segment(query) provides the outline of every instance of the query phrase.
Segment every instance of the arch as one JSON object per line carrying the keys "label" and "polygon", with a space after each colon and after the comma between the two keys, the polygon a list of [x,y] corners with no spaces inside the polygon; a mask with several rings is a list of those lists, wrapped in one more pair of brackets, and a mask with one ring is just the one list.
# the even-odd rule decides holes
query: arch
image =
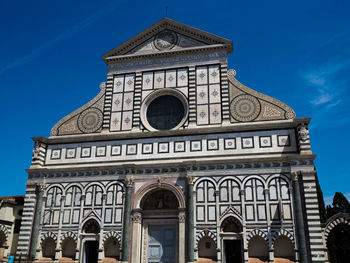
{"label": "arch", "polygon": [[198,247],[198,244],[199,242],[202,238],[207,236],[211,238],[214,242],[217,247],[217,239],[216,234],[215,234],[211,231],[207,229],[206,229],[202,231],[198,234],[197,233],[196,240],[196,247]]}
{"label": "arch", "polygon": [[95,234],[101,233],[100,232],[101,228],[100,225],[95,219],[91,218],[85,222],[82,229],[84,233]]}
{"label": "arch", "polygon": [[141,189],[139,191],[136,195],[136,196],[133,209],[140,209],[141,200],[151,191],[157,189],[165,189],[171,191],[176,197],[178,201],[179,205],[179,209],[184,209],[186,208],[186,204],[184,195],[182,191],[177,187],[176,186],[169,183],[164,182],[160,182],[158,183],[153,183],[145,186]]}
{"label": "arch", "polygon": [[287,175],[283,174],[275,174],[273,175],[272,175],[269,177],[268,178],[266,181],[266,185],[268,186],[273,179],[280,178],[286,180],[289,186],[291,184],[291,180]]}
{"label": "arch", "polygon": [[255,229],[251,231],[250,231],[247,237],[247,242],[249,242],[253,237],[258,236],[262,238],[267,242],[268,242],[268,238],[266,233],[259,229]]}
{"label": "arch", "polygon": [[179,206],[178,201],[176,197],[173,192],[163,189],[155,189],[153,190],[148,192],[144,197],[141,202],[140,207],[144,210],[149,210],[168,209],[178,209]]}
{"label": "arch", "polygon": [[265,179],[257,175],[251,175],[245,178],[244,179],[242,182],[243,189],[244,189],[247,182],[248,181],[252,179],[256,179],[260,181],[264,187],[265,189],[266,187],[266,181],[264,180]]}
{"label": "arch", "polygon": [[106,187],[106,191],[108,191],[108,190],[111,186],[116,184],[120,185],[123,189],[125,192],[125,184],[121,181],[111,181],[113,182],[109,182],[106,186],[105,189]]}
{"label": "arch", "polygon": [[92,182],[84,186],[83,190],[82,194],[83,192],[83,195],[86,195],[86,190],[90,187],[94,185],[96,185],[102,188],[103,195],[104,194],[106,193],[106,189],[104,185],[102,183],[98,182]]}
{"label": "arch", "polygon": [[48,238],[52,238],[56,243],[57,241],[57,235],[55,233],[51,232],[47,232],[43,234],[40,240],[42,241],[40,243],[41,245],[43,241]]}
{"label": "arch", "polygon": [[115,237],[121,245],[121,234],[115,231],[112,231],[108,232],[108,233],[104,235],[103,241],[103,245],[107,239],[111,237]]}
{"label": "arch", "polygon": [[295,260],[295,249],[294,245],[292,241],[288,236],[284,235],[279,235],[274,241],[273,245],[275,262],[278,260],[282,261],[283,260],[288,260],[294,262]]}
{"label": "arch", "polygon": [[341,224],[344,224],[350,226],[350,215],[343,213],[339,213],[328,219],[324,232],[325,242],[326,243],[327,243],[330,232],[337,226]]}
{"label": "arch", "polygon": [[65,189],[62,185],[58,184],[49,184],[51,185],[47,188],[45,193],[46,193],[51,190],[51,189],[55,187],[59,188],[62,192],[63,195],[65,193]]}
{"label": "arch", "polygon": [[274,247],[274,243],[276,239],[280,236],[285,236],[290,239],[294,246],[294,238],[293,234],[288,231],[289,230],[284,229],[280,229],[279,231],[274,232],[272,236],[272,242]]}
{"label": "arch", "polygon": [[62,243],[65,239],[70,238],[72,238],[76,243],[78,239],[76,234],[74,232],[70,231],[69,232],[65,232],[61,237],[60,243],[62,246]]}
{"label": "arch", "polygon": [[198,250],[198,263],[205,262],[212,262],[217,260],[217,254],[216,250],[217,246],[214,240],[210,236],[206,235],[207,236],[203,236],[199,241],[197,246]]}
{"label": "arch", "polygon": [[77,187],[81,189],[80,190],[83,192],[84,187],[80,184],[78,183],[69,183],[71,184],[67,184],[67,187],[66,185],[64,189],[66,192],[69,188],[73,187]]}
{"label": "arch", "polygon": [[205,177],[195,181],[194,186],[194,190],[196,190],[199,183],[203,182],[204,181],[209,181],[214,184],[215,188],[216,191],[218,189],[218,185],[216,181],[212,178]]}
{"label": "arch", "polygon": [[242,185],[242,181],[240,180],[239,179],[239,178],[232,176],[226,176],[221,178],[220,178],[217,184],[218,184],[218,187],[220,187],[220,186],[224,181],[228,180],[232,180],[236,182],[240,187],[241,189]]}
{"label": "arch", "polygon": [[76,255],[77,243],[75,239],[71,237],[68,237],[64,239],[61,244],[62,252],[62,258],[65,260],[75,260]]}
{"label": "arch", "polygon": [[221,223],[220,228],[222,232],[233,232],[238,234],[242,232],[243,228],[240,220],[230,215],[226,217],[221,221]]}
{"label": "arch", "polygon": [[268,262],[269,256],[269,249],[268,244],[265,238],[264,238],[259,235],[255,235],[249,240],[248,245],[248,262]]}
{"label": "arch", "polygon": [[120,248],[121,250],[120,242],[116,237],[112,236],[109,236],[103,243],[104,257],[103,262],[117,262],[118,259],[119,261],[120,255]]}
{"label": "arch", "polygon": [[51,261],[55,260],[56,246],[56,239],[55,241],[52,237],[48,237],[43,240],[42,239],[41,248],[41,253],[42,257],[41,261]]}

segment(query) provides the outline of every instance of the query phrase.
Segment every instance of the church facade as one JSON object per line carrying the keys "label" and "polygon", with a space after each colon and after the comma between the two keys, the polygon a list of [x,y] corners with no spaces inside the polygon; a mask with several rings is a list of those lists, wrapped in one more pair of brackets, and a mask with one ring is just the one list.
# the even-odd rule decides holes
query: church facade
{"label": "church facade", "polygon": [[234,49],[231,41],[165,18],[104,55],[103,59],[108,68],[106,81],[100,85],[100,91],[94,99],[62,119],[52,128],[50,137],[34,137],[34,147],[31,167],[27,170],[28,178],[22,223],[17,252],[40,262],[146,262],[150,263],[163,262],[326,262],[319,213],[315,181],[316,175],[308,128],[310,118],[296,118],[293,110],[283,102],[246,87],[235,78],[236,72],[228,69],[227,55]]}

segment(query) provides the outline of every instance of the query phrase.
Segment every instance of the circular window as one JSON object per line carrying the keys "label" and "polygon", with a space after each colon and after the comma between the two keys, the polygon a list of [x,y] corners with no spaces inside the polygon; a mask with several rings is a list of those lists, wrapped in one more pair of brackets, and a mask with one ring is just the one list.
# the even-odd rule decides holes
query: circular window
{"label": "circular window", "polygon": [[188,113],[187,100],[183,94],[174,90],[170,89],[162,89],[154,92],[147,97],[144,102],[141,108],[141,117],[143,125],[149,130],[168,130],[175,129],[181,127],[184,123],[187,117]]}

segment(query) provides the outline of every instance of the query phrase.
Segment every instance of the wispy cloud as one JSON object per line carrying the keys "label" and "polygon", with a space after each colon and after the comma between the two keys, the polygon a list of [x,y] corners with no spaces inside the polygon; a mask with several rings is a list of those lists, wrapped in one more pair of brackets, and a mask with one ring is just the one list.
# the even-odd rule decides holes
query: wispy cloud
{"label": "wispy cloud", "polygon": [[[314,109],[312,126],[319,125],[318,121],[322,119],[323,121],[327,120],[332,122],[337,121],[337,125],[341,125],[349,121],[350,121],[350,116],[347,117],[346,114],[335,114],[347,105],[346,98],[348,91],[349,93],[350,78],[349,74],[350,70],[350,51],[349,47],[344,49],[338,50],[331,55],[328,55],[323,58],[320,54],[321,63],[313,64],[299,71],[299,74],[303,81],[303,94],[309,105]],[[350,42],[350,37],[346,38],[343,33],[341,36],[344,37],[343,42]],[[342,117],[341,121],[336,120],[333,116],[340,116]],[[339,38],[334,38],[333,42],[340,41]],[[321,55],[323,50],[318,50]],[[327,44],[332,45],[329,41]]]}
{"label": "wispy cloud", "polygon": [[122,3],[126,2],[126,0],[113,0],[103,7],[88,17],[84,19],[78,23],[65,30],[54,38],[50,39],[27,54],[22,57],[16,59],[0,69],[0,74],[1,74],[11,69],[15,68],[24,64],[39,56],[60,42],[72,36],[93,24],[107,15],[116,9]]}

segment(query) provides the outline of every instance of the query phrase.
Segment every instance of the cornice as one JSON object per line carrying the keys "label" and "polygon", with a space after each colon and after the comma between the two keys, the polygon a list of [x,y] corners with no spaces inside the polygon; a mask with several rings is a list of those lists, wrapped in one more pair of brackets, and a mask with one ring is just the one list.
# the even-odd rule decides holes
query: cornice
{"label": "cornice", "polygon": [[226,126],[219,125],[215,127],[212,126],[208,127],[198,127],[179,130],[156,131],[148,132],[129,132],[131,131],[104,134],[102,133],[89,134],[53,136],[48,138],[42,136],[36,137],[32,137],[33,141],[38,142],[42,142],[46,144],[73,143],[83,142],[117,140],[141,138],[155,138],[171,136],[179,136],[194,135],[231,132],[243,132],[267,130],[280,129],[293,129],[302,124],[309,124],[311,119],[312,118],[294,118],[296,119],[269,121],[251,122],[230,124]]}
{"label": "cornice", "polygon": [[72,173],[102,171],[113,171],[118,170],[131,172],[137,170],[148,170],[150,171],[166,169],[170,172],[175,169],[173,172],[190,170],[194,167],[198,167],[194,170],[208,170],[223,169],[228,166],[232,169],[251,168],[283,167],[298,164],[306,165],[309,162],[313,162],[316,157],[315,154],[302,155],[298,154],[283,154],[275,155],[268,154],[264,155],[254,155],[247,157],[238,156],[240,157],[216,158],[207,158],[203,160],[195,160],[197,159],[190,160],[176,159],[172,160],[160,161],[156,163],[144,161],[145,162],[125,162],[121,164],[119,163],[105,163],[81,165],[74,167],[70,165],[63,167],[52,166],[54,167],[33,168],[25,170],[28,174],[39,173]]}
{"label": "cornice", "polygon": [[189,54],[196,54],[200,53],[213,51],[224,50],[229,54],[232,50],[232,46],[231,46],[227,44],[217,44],[213,45],[197,47],[184,48],[177,50],[171,50],[142,53],[140,54],[121,55],[106,57],[104,60],[107,65],[110,65],[118,62],[125,61],[135,61],[143,59],[151,58],[166,57],[170,57]]}

